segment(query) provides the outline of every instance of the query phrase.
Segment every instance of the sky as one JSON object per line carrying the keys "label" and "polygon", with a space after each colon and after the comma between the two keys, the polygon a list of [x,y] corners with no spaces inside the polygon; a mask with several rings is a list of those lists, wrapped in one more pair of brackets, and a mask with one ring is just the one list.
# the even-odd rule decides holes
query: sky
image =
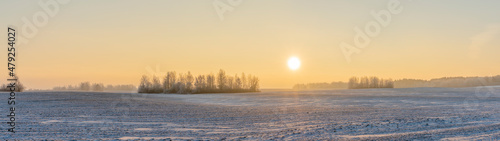
{"label": "sky", "polygon": [[[16,48],[16,70],[21,82],[29,88],[44,89],[87,81],[108,84],[138,84],[142,75],[162,75],[169,71],[184,72],[191,71],[194,75],[214,73],[223,68],[228,74],[252,74],[259,77],[261,88],[290,88],[297,83],[344,81],[353,76],[375,76],[394,79],[408,78],[427,79],[450,76],[488,76],[500,74],[500,15],[500,1],[494,0],[471,1],[467,0],[393,0],[271,0],[152,0],[148,1],[114,0],[101,1],[97,0],[30,0],[8,1],[0,1],[0,32],[3,32],[0,44],[7,46],[7,27],[15,27],[18,32]],[[287,60],[291,57],[298,57],[302,63],[298,70],[288,69]],[[360,35],[356,28],[368,36],[369,43],[362,47],[354,45]],[[341,43],[349,44],[359,51],[350,55],[342,51]],[[9,78],[6,64],[0,74],[0,83]],[[7,64],[7,50],[0,53],[0,63]],[[382,16],[377,17],[371,14],[389,12],[390,18]],[[390,12],[395,7],[400,11]],[[385,21],[383,25],[378,19]]]}

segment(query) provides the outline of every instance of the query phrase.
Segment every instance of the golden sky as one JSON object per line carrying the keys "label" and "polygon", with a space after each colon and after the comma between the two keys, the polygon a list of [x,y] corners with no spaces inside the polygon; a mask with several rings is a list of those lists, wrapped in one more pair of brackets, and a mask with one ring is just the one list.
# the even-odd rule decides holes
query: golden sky
{"label": "golden sky", "polygon": [[[103,1],[94,0],[86,1],[0,1],[1,32],[5,33],[0,43],[7,47],[6,28],[10,24],[19,29],[19,37],[24,37],[27,42],[18,44],[16,70],[24,84],[30,88],[46,89],[61,85],[76,84],[82,81],[98,82],[108,84],[138,84],[141,75],[156,73],[160,74],[169,71],[185,72],[190,71],[194,74],[205,74],[223,69],[229,74],[242,73],[253,74],[260,78],[262,88],[289,88],[296,83],[345,81],[352,76],[376,76],[395,79],[406,78],[428,79],[447,76],[487,76],[500,74],[500,19],[498,6],[500,1],[415,0],[411,1],[369,0],[354,1],[346,0],[332,1],[324,0],[244,0],[232,6],[227,0],[206,0],[194,1],[190,0],[142,1],[123,0]],[[388,26],[381,26],[379,34],[369,38],[371,42],[357,54],[353,54],[348,61],[339,46],[341,42],[353,45],[356,36],[355,27],[364,30],[366,25],[373,22],[380,24],[371,13],[389,9],[388,5],[399,2],[400,13],[392,14]],[[39,17],[36,34],[23,33],[26,21],[33,22],[33,17]],[[287,60],[294,56],[300,59],[301,65],[298,70],[290,70],[287,65]],[[223,13],[221,18],[214,6],[218,1],[233,9]],[[1,63],[7,64],[7,53],[5,49],[0,55]],[[7,69],[5,66],[0,73],[0,78],[7,79]],[[50,4],[53,13],[47,13],[43,7]],[[43,21],[43,16],[39,13],[45,13],[47,21]]]}

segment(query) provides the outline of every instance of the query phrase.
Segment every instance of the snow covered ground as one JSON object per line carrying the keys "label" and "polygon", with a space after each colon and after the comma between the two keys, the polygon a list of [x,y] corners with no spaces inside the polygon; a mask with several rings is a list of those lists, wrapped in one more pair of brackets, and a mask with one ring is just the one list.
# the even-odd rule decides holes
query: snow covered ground
{"label": "snow covered ground", "polygon": [[500,87],[477,87],[475,88],[420,88],[386,89],[336,90],[292,91],[265,91],[258,93],[181,95],[110,93],[84,92],[25,92],[16,94],[16,126],[17,132],[14,134],[7,132],[6,115],[8,111],[7,102],[0,102],[0,107],[5,113],[2,119],[0,139],[19,139],[24,140],[37,139],[71,140],[69,139],[84,140],[104,139],[109,140],[171,140],[293,140],[435,140],[500,140]]}

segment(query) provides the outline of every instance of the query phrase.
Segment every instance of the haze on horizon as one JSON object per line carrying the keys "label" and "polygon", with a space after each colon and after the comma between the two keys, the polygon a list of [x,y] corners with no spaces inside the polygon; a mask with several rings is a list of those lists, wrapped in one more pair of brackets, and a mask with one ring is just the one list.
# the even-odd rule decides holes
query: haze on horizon
{"label": "haze on horizon", "polygon": [[[405,78],[428,79],[449,76],[488,76],[500,74],[500,47],[500,21],[498,5],[500,1],[488,0],[482,1],[450,0],[437,1],[425,0],[400,0],[402,12],[393,16],[389,25],[382,28],[378,36],[371,38],[371,43],[358,54],[353,54],[349,63],[338,46],[342,41],[352,45],[356,34],[353,29],[357,27],[364,28],[365,24],[376,19],[369,13],[387,9],[388,0],[337,1],[315,0],[311,1],[299,0],[244,0],[231,11],[224,13],[224,20],[220,19],[213,5],[214,0],[194,1],[179,0],[153,1],[112,0],[108,1],[74,1],[62,5],[54,17],[50,17],[46,25],[39,28],[37,34],[25,44],[17,46],[16,70],[22,82],[29,88],[44,89],[86,81],[110,84],[138,84],[142,75],[162,75],[169,71],[185,72],[190,71],[195,75],[213,72],[223,69],[229,74],[245,72],[259,77],[261,88],[290,88],[297,83],[345,81],[352,76],[373,76],[396,79]],[[7,25],[14,25],[20,29],[24,23],[22,18],[31,19],[34,13],[43,11],[37,1],[20,0],[22,1],[0,1],[1,31],[5,34]],[[290,57],[300,58],[300,68],[292,70],[286,65]],[[7,64],[7,52],[2,52],[0,63]],[[0,71],[0,79],[7,79],[7,71]],[[0,43],[7,47],[7,39],[1,39]],[[226,4],[226,0],[218,0]]]}

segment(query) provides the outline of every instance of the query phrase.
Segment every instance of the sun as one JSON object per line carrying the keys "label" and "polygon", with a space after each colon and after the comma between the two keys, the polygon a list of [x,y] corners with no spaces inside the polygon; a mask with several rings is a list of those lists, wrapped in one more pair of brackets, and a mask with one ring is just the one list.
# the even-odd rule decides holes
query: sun
{"label": "sun", "polygon": [[297,70],[300,66],[301,65],[300,60],[296,57],[292,57],[288,59],[288,67],[292,70]]}

